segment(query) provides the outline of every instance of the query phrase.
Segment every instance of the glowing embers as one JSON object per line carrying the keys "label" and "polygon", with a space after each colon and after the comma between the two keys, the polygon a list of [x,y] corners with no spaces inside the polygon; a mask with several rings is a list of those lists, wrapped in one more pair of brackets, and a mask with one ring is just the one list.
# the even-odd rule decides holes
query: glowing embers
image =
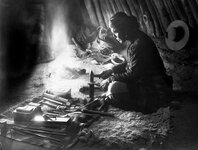
{"label": "glowing embers", "polygon": [[46,126],[52,127],[55,126],[64,126],[69,125],[70,122],[71,124],[71,118],[66,116],[62,117],[57,116],[55,117],[49,116],[45,114],[43,115],[36,115],[31,121],[31,122],[33,125]]}
{"label": "glowing embers", "polygon": [[44,117],[41,115],[36,115],[33,119],[33,121],[42,122],[40,121],[45,121]]}
{"label": "glowing embers", "polygon": [[84,75],[81,70],[86,67],[86,64],[82,62],[83,61],[76,57],[75,48],[75,46],[71,45],[67,45],[67,47],[63,52],[62,50],[61,54],[57,56],[55,60],[49,63],[45,69],[45,73],[46,75],[44,79],[44,83],[47,91],[48,90],[51,91],[56,94],[63,93],[67,92],[70,88],[72,90],[72,94],[78,92],[80,87],[87,84],[88,76],[88,74],[86,74],[87,70],[87,68],[84,72]]}

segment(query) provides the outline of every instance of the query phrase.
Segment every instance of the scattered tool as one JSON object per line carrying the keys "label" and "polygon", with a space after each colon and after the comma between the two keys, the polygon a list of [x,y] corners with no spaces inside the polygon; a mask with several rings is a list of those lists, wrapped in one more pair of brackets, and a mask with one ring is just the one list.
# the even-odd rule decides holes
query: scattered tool
{"label": "scattered tool", "polygon": [[47,101],[41,100],[39,103],[43,105],[45,105],[51,108],[56,109],[57,109],[59,105],[54,104]]}
{"label": "scattered tool", "polygon": [[64,104],[58,101],[54,100],[44,97],[43,96],[43,100],[48,101],[55,104],[60,105],[64,105]]}
{"label": "scattered tool", "polygon": [[59,96],[57,96],[53,94],[47,93],[45,92],[42,97],[44,97],[42,98],[57,104],[62,105],[70,106],[71,104],[68,99],[63,98]]}

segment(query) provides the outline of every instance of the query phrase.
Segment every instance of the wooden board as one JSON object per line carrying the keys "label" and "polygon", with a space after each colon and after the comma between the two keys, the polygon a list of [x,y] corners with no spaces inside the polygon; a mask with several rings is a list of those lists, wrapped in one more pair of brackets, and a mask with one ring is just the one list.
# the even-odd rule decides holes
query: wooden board
{"label": "wooden board", "polygon": [[[43,148],[36,145],[33,145],[22,142],[17,141],[1,136],[0,137],[0,149],[3,150],[27,150],[28,147],[28,150],[46,150],[46,148]],[[47,149],[50,150],[50,149],[51,148]]]}

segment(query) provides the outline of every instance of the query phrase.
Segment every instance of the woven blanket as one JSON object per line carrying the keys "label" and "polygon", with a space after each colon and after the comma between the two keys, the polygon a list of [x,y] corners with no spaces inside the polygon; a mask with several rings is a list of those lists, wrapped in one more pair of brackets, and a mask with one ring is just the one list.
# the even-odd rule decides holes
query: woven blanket
{"label": "woven blanket", "polygon": [[145,115],[141,113],[128,111],[124,111],[116,108],[110,108],[109,112],[115,114],[115,118],[108,118],[106,117],[102,118],[96,122],[94,122],[90,128],[94,134],[94,141],[92,138],[92,142],[86,144],[88,145],[92,145],[94,150],[94,146],[93,142],[98,143],[97,148],[97,150],[100,146],[104,149],[113,149],[126,150],[131,149],[129,150],[140,148],[150,148],[155,142],[159,142],[162,143],[166,138],[170,129],[170,112],[169,107],[165,108],[161,108],[155,113],[149,115]]}

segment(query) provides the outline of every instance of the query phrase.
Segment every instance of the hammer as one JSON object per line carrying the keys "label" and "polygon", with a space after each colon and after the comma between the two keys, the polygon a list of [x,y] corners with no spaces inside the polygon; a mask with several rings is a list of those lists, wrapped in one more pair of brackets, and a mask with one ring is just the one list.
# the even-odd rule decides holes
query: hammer
{"label": "hammer", "polygon": [[90,101],[93,101],[94,99],[94,83],[95,85],[94,81],[94,77],[99,77],[100,79],[100,75],[99,74],[95,74],[95,76],[93,72],[92,69],[90,73],[90,77],[89,82],[90,80],[89,84],[90,88],[89,93]]}

